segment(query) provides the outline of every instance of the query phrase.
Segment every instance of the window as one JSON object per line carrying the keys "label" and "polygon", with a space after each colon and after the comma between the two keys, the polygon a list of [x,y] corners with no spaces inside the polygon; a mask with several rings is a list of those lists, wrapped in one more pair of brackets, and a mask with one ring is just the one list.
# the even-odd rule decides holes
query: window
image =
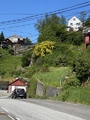
{"label": "window", "polygon": [[73,26],[73,23],[70,23],[71,26]]}
{"label": "window", "polygon": [[77,19],[73,18],[74,21]]}
{"label": "window", "polygon": [[79,26],[80,24],[81,23],[77,23],[75,24]]}

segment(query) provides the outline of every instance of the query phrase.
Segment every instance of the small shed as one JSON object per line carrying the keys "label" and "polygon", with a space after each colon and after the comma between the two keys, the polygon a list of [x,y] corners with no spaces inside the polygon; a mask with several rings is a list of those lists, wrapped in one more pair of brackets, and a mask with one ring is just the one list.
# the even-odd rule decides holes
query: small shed
{"label": "small shed", "polygon": [[13,92],[15,88],[22,88],[26,90],[24,91],[27,91],[28,83],[23,81],[22,79],[18,78],[17,79],[9,83],[8,87],[8,91],[6,92],[11,93]]}

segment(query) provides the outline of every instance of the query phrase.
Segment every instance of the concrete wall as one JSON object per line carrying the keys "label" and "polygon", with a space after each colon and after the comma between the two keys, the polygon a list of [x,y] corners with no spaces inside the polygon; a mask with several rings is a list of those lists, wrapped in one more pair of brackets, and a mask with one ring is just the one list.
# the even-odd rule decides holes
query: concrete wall
{"label": "concrete wall", "polygon": [[43,96],[44,94],[44,84],[39,81],[37,83],[36,94],[40,96]]}
{"label": "concrete wall", "polygon": [[55,87],[51,86],[48,86],[46,89],[46,96],[51,97],[55,97],[59,95],[60,93],[60,88]]}
{"label": "concrete wall", "polygon": [[61,91],[62,90],[58,87],[48,86],[45,88],[44,84],[42,82],[38,81],[37,84],[36,94],[39,96],[44,96],[45,95],[49,97],[55,97],[59,95]]}

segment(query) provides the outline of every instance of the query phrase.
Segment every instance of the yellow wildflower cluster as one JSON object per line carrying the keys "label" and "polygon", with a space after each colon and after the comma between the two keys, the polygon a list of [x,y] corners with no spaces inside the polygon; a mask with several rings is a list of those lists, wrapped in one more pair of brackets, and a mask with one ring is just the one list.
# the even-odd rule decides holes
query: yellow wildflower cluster
{"label": "yellow wildflower cluster", "polygon": [[38,44],[36,44],[34,50],[34,54],[37,56],[44,56],[48,53],[52,53],[52,50],[54,47],[55,42],[51,41],[46,41],[42,42]]}

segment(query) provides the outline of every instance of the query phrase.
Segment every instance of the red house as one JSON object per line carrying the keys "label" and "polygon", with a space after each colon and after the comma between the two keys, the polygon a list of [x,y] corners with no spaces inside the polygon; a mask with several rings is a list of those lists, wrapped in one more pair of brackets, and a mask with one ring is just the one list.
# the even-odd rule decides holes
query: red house
{"label": "red house", "polygon": [[21,88],[25,89],[26,92],[27,90],[28,85],[27,82],[25,82],[19,78],[17,78],[17,79],[9,83],[8,87],[8,91],[6,92],[11,93],[12,93],[15,88]]}

